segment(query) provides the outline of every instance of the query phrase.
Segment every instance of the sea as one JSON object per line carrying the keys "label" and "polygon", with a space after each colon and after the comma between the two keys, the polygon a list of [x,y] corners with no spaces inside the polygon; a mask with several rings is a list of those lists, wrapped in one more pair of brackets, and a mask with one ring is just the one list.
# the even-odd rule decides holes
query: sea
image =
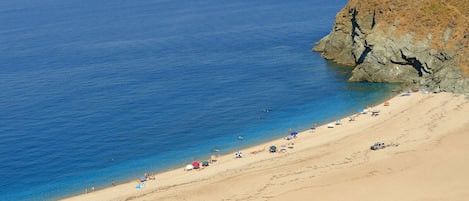
{"label": "sea", "polygon": [[310,51],[315,43],[331,31],[336,13],[346,5],[346,0],[247,1],[171,0],[1,0],[0,8],[0,201],[53,200],[84,193],[85,189],[110,187],[113,181],[117,184],[134,180],[145,173],[156,173],[183,166],[195,160],[203,160],[214,154],[230,154],[256,144],[283,137],[294,131],[307,130],[315,124],[321,125],[352,114],[369,105],[373,105],[390,97],[395,86],[391,84],[346,82],[353,69],[337,65],[320,57],[320,53]]}

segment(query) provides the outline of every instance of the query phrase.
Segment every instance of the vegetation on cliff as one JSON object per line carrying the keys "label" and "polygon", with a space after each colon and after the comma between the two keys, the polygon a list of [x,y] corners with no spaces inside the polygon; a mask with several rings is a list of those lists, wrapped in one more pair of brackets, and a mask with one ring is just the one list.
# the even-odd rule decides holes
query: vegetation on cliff
{"label": "vegetation on cliff", "polygon": [[322,52],[322,56],[335,62],[355,67],[350,80],[355,81],[386,82],[401,82],[427,88],[434,91],[469,92],[469,2],[465,0],[424,0],[414,1],[392,0],[350,0],[346,6],[337,14],[333,29],[330,34],[322,39],[313,50]]}

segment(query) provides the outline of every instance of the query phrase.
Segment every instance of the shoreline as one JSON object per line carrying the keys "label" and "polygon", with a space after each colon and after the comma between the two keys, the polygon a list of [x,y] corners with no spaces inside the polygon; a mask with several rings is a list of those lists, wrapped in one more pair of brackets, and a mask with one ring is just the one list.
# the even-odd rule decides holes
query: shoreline
{"label": "shoreline", "polygon": [[[235,148],[231,151],[224,150],[219,152],[212,152],[220,157],[225,156],[233,156],[237,150],[245,150],[257,147],[263,144],[268,144],[272,142],[280,140],[287,136],[287,132],[285,132],[285,135],[281,136],[274,137],[269,139],[265,139],[255,142],[250,142],[239,146],[240,148]],[[111,181],[108,181],[104,187],[101,185],[83,185],[84,187],[78,193],[70,194],[63,196],[56,196],[53,200],[67,200],[73,197],[81,196],[114,187]],[[389,99],[399,95],[395,89],[387,91],[384,95],[380,96],[368,104],[363,103],[357,104],[356,108],[367,106],[375,107],[381,104],[385,101]],[[149,173],[151,175],[158,175],[177,170],[183,169],[185,165],[192,163],[193,162],[188,160],[183,163],[160,170],[154,170],[144,171],[140,172],[139,176],[145,173]],[[114,180],[116,186],[123,185],[130,183],[137,183],[138,176],[129,179],[125,179],[120,181]],[[352,110],[347,113],[337,118],[332,117],[327,119],[348,119],[349,116],[357,114],[357,110]],[[311,125],[316,122],[323,122],[317,124],[317,127],[323,127],[327,126],[328,120],[323,120],[319,121],[311,121]],[[211,155],[205,155],[203,156],[193,156],[192,159],[209,159]],[[299,130],[299,134],[310,131],[310,128],[309,128],[305,130]],[[246,151],[242,151],[245,155],[250,153]],[[267,150],[267,145],[262,148]],[[88,191],[85,194],[85,188]],[[95,186],[95,190],[91,189]]]}
{"label": "shoreline", "polygon": [[[263,150],[267,150],[267,144],[273,144],[270,142],[276,142],[283,139],[288,135],[284,135],[284,137],[275,137],[269,140],[262,140],[261,142],[249,144],[242,146],[245,148],[235,149],[232,151],[212,152],[218,157],[216,158],[224,157],[233,156],[236,150],[241,150],[252,149],[258,152],[261,150],[261,145],[266,145],[262,147]],[[122,182],[110,183],[110,185],[106,187],[99,187],[92,190],[93,186],[83,189],[87,191],[87,193],[84,192],[77,194],[61,197],[58,198],[58,200],[63,200],[65,201],[75,197],[80,197],[95,192],[102,191],[108,189],[113,188],[120,185],[125,185],[131,183],[137,184],[138,178],[132,178],[134,179],[129,179]],[[393,90],[383,96],[370,106],[365,106],[372,108],[381,105],[385,102],[400,95]],[[187,164],[183,164],[179,166],[173,166],[169,168],[159,171],[153,172],[149,172],[149,175],[155,177],[159,175],[174,171],[178,171],[185,168],[184,166],[192,162],[187,162]],[[359,114],[355,111],[335,119],[343,121],[351,116]],[[299,131],[299,135],[305,133],[309,132],[311,128]],[[317,124],[317,128],[322,127],[327,127],[327,123]],[[245,157],[246,154],[253,154],[251,153],[243,153]],[[207,160],[212,156],[206,156]],[[142,172],[142,175],[147,173]],[[328,122],[326,119],[324,122]]]}
{"label": "shoreline", "polygon": [[[218,200],[222,198],[246,196],[254,198],[247,200],[257,200],[264,197],[274,200],[283,196],[274,192],[266,192],[265,189],[259,192],[252,192],[243,187],[243,179],[252,183],[253,187],[262,186],[266,187],[269,181],[289,176],[281,176],[298,174],[301,176],[291,181],[287,180],[280,183],[289,191],[279,190],[290,196],[297,196],[287,192],[296,192],[300,194],[308,193],[301,190],[311,188],[299,181],[326,178],[337,173],[346,175],[347,171],[338,171],[336,167],[347,166],[363,168],[369,161],[363,161],[362,154],[370,155],[369,146],[375,142],[382,141],[388,144],[400,144],[396,147],[390,147],[378,151],[388,154],[393,151],[401,151],[402,147],[406,148],[411,141],[403,141],[407,135],[405,130],[391,136],[373,136],[369,131],[374,129],[386,131],[380,128],[380,124],[392,124],[400,120],[399,115],[413,109],[422,102],[453,97],[459,102],[464,101],[459,107],[464,111],[469,111],[468,100],[464,99],[464,95],[458,95],[445,93],[437,94],[424,94],[419,92],[406,96],[396,96],[383,102],[391,102],[390,106],[384,106],[383,103],[372,106],[372,110],[379,110],[379,115],[371,117],[371,113],[357,115],[355,121],[349,121],[349,116],[340,119],[343,125],[335,125],[335,128],[327,128],[327,123],[316,128],[315,132],[308,130],[299,132],[297,139],[287,140],[282,138],[252,146],[241,150],[244,154],[242,158],[235,158],[233,154],[221,155],[216,162],[209,166],[198,170],[184,171],[182,167],[166,171],[156,174],[155,179],[146,182],[145,187],[139,189],[135,188],[137,184],[137,178],[133,181],[116,185],[85,194],[64,198],[64,200],[179,200],[206,200]],[[275,145],[279,150],[285,145],[285,153],[268,153],[270,145]],[[341,151],[342,147],[336,147],[343,142],[352,143],[349,147],[342,148],[346,150],[354,148],[350,153]],[[338,157],[338,162],[332,162],[323,156],[331,156]],[[316,162],[312,164],[303,164],[306,158]],[[284,170],[283,166],[293,166],[292,171]],[[232,185],[242,185],[230,191]],[[433,106],[435,111],[443,106]],[[219,189],[220,191],[209,191],[205,189]],[[363,139],[356,139],[363,135],[368,136]],[[345,159],[342,155],[335,156],[340,153],[345,154]],[[309,175],[301,175],[305,172],[309,172]],[[278,171],[285,173],[279,175]],[[467,121],[463,116],[462,121]],[[446,136],[443,132],[440,136]],[[189,197],[191,193],[196,195]],[[357,149],[359,143],[361,147]]]}

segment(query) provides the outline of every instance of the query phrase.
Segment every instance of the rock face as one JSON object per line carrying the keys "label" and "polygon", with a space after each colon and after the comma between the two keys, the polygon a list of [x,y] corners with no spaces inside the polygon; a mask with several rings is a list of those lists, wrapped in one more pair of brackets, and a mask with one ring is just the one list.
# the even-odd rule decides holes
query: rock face
{"label": "rock face", "polygon": [[338,63],[355,67],[349,81],[388,82],[400,82],[413,87],[425,88],[435,92],[444,91],[460,93],[469,93],[469,0],[420,0],[416,1],[398,0],[350,0],[346,6],[337,14],[333,28],[330,34],[321,39],[312,50],[319,51],[324,58],[332,60]]}

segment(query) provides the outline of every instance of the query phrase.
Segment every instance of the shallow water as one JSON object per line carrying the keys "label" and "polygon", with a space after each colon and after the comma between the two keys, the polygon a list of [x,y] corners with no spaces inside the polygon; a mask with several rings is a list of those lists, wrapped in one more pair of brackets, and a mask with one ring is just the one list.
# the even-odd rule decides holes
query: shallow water
{"label": "shallow water", "polygon": [[[0,2],[0,41],[0,190],[1,200],[51,200],[83,192],[85,188],[110,186],[112,179],[118,183],[136,178],[144,172],[156,172],[181,165],[194,159],[207,157],[215,147],[223,153],[228,153],[239,148],[286,135],[289,129],[304,130],[316,123],[325,123],[386,98],[393,86],[383,84],[347,83],[351,68],[331,64],[310,51],[314,43],[330,31],[335,14],[345,5],[346,0],[318,1],[297,1],[290,3],[283,1],[256,2],[246,1],[157,1],[143,0],[135,1],[47,0],[41,1],[8,0]],[[239,134],[245,137],[242,141],[236,139]]]}

